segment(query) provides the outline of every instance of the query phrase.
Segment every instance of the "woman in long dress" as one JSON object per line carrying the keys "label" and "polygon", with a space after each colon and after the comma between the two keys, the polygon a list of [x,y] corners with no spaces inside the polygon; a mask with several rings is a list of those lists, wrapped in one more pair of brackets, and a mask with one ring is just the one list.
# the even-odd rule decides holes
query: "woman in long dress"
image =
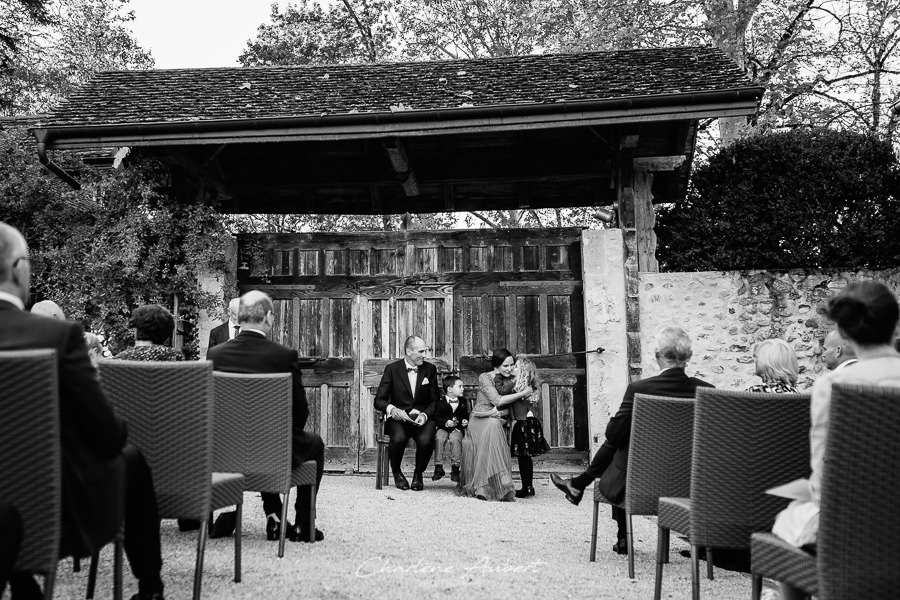
{"label": "woman in long dress", "polygon": [[470,415],[468,433],[463,442],[463,457],[461,468],[460,489],[463,494],[485,500],[514,501],[515,490],[511,469],[510,451],[503,425],[506,414],[506,407],[517,400],[530,396],[535,391],[530,387],[518,392],[513,391],[515,380],[512,374],[516,360],[506,348],[494,351],[491,360],[492,370],[479,376],[476,402]]}

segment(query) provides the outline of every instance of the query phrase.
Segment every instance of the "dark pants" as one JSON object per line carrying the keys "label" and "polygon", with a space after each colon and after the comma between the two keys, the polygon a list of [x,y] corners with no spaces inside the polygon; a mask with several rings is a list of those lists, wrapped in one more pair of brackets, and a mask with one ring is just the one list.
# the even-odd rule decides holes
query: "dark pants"
{"label": "dark pants", "polygon": [[[304,431],[294,436],[292,452],[292,467],[295,468],[304,462],[311,460],[316,460],[316,491],[318,491],[324,472],[324,441],[317,435]],[[310,486],[298,486],[295,502],[295,523],[300,526],[301,536],[307,533],[311,512],[313,508],[310,496]],[[274,514],[280,517],[283,506],[280,494],[275,493],[262,493],[263,507],[265,515]]]}
{"label": "dark pants", "polygon": [[432,455],[435,441],[436,425],[433,420],[428,420],[424,425],[420,426],[407,422],[402,422],[392,419],[388,419],[385,424],[385,432],[391,439],[388,452],[391,469],[394,474],[400,473],[403,456],[409,439],[414,439],[416,447],[415,472],[422,474],[427,468]]}
{"label": "dark pants", "polygon": [[0,500],[0,596],[2,596],[13,569],[22,540],[22,524],[20,515],[14,506]]}
{"label": "dark pants", "polygon": [[[584,490],[596,479],[600,478],[612,462],[617,449],[607,442],[603,442],[605,443],[600,447],[589,465],[584,472],[572,479],[572,486],[580,490]],[[626,525],[626,514],[624,510],[613,505],[612,510],[612,518],[617,522],[617,537],[620,541],[625,539],[627,530]]]}

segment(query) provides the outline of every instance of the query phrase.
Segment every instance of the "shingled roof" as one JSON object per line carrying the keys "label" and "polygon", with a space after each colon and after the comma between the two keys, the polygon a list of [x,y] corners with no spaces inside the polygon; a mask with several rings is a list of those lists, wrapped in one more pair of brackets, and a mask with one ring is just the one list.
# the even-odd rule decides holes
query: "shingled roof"
{"label": "shingled roof", "polygon": [[346,65],[120,71],[98,73],[87,85],[73,94],[42,122],[42,127],[194,122],[314,116],[318,118],[342,115],[387,115],[408,112],[529,106],[635,98],[685,96],[693,98],[715,92],[743,90],[758,98],[762,90],[747,80],[736,64],[717,49],[697,47],[672,48],[462,60]]}

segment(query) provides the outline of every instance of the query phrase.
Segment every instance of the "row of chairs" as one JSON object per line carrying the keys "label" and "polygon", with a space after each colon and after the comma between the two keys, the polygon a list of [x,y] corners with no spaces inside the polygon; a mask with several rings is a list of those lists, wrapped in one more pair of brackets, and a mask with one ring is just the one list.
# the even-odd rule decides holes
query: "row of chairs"
{"label": "row of chairs", "polygon": [[[204,523],[211,510],[235,505],[237,518],[234,539],[234,582],[241,580],[241,510],[244,491],[284,493],[282,522],[286,522],[290,487],[309,485],[315,506],[315,461],[309,461],[291,470],[292,387],[290,374],[256,375],[213,373],[211,362],[138,362],[107,360],[99,363],[100,384],[117,413],[129,423],[129,441],[140,448],[152,470],[160,517],[197,519]],[[59,548],[61,511],[59,404],[55,351],[48,350],[0,352],[0,368],[10,411],[0,423],[0,478],[3,498],[18,508],[23,517],[24,540],[15,569],[45,575],[45,598],[52,598]],[[198,532],[193,598],[200,599],[207,529],[204,525]],[[115,537],[114,598],[121,599],[121,534]],[[98,554],[93,555],[86,597],[93,597]],[[282,527],[277,556],[284,557],[286,527]],[[315,531],[315,516],[313,512],[309,530]],[[124,496],[124,479],[118,494]]]}
{"label": "row of chairs", "polygon": [[[885,597],[886,588],[895,594],[900,582],[895,569],[900,553],[900,519],[892,518],[900,479],[894,476],[900,448],[896,432],[900,426],[900,390],[865,386],[835,385],[828,445],[830,449],[822,490],[822,515],[818,558],[791,546],[768,533],[777,514],[789,500],[764,493],[766,489],[809,475],[810,396],[803,394],[763,394],[705,388],[697,389],[696,400],[639,395],[635,398],[625,497],[619,505],[627,513],[628,577],[634,578],[634,547],[631,525],[632,515],[658,515],[655,598],[660,599],[664,565],[669,562],[669,532],[686,534],[691,546],[692,598],[700,599],[699,552],[706,547],[707,577],[713,579],[712,547],[751,550],[754,600],[760,597],[762,576],[784,581],[824,598]],[[590,560],[595,561],[598,505],[607,502],[595,485],[593,527]]]}

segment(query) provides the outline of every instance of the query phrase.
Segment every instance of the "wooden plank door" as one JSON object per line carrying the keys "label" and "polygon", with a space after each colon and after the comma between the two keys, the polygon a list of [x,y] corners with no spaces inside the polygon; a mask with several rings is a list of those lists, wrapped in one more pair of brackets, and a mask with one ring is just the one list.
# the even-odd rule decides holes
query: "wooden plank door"
{"label": "wooden plank door", "polygon": [[[381,424],[377,422],[373,404],[375,392],[387,364],[404,356],[404,342],[409,335],[417,335],[423,338],[429,350],[427,360],[437,366],[440,375],[449,371],[452,364],[452,288],[444,285],[420,285],[414,289],[390,290],[375,287],[361,290],[359,298],[360,314],[359,322],[360,334],[360,415],[361,431],[359,469],[364,472],[375,472],[375,436],[381,429]],[[414,454],[410,449],[405,455],[404,472],[411,472]]]}

